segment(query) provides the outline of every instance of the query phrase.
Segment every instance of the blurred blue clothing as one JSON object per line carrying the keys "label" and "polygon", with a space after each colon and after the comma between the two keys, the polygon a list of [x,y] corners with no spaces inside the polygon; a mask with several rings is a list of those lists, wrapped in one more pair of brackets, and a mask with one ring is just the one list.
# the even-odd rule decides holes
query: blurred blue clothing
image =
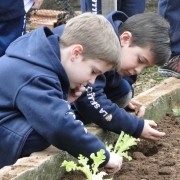
{"label": "blurred blue clothing", "polygon": [[101,0],[95,0],[97,1],[89,0],[80,0],[81,10],[82,13],[87,12],[91,12],[96,14],[100,14],[102,13],[101,6]]}
{"label": "blurred blue clothing", "polygon": [[1,0],[0,3],[0,57],[4,55],[5,51],[11,42],[13,41],[20,36],[25,33],[25,28],[26,30],[25,23],[25,15],[26,13],[24,9],[24,0],[15,0],[17,1],[11,0]]}
{"label": "blurred blue clothing", "polygon": [[49,147],[51,144],[44,138],[34,130],[29,134],[29,135],[24,145],[19,158],[26,157],[30,156],[33,152],[36,152],[41,151]]}
{"label": "blurred blue clothing", "polygon": [[170,59],[175,56],[180,55],[180,1],[178,0],[159,0],[158,5],[158,14],[164,17],[170,24],[170,28],[171,46],[171,50],[172,52],[171,57]]}
{"label": "blurred blue clothing", "polygon": [[[145,0],[117,0],[117,10],[120,11],[124,12],[126,15],[131,16],[140,13],[144,12],[145,8]],[[91,0],[80,0],[81,8],[82,13],[87,12],[92,12],[97,14],[101,14],[102,13],[101,4],[102,3],[101,0],[95,0],[97,1]]]}
{"label": "blurred blue clothing", "polygon": [[124,12],[128,17],[132,16],[136,14],[143,13],[145,9],[145,0],[117,0],[117,10]]}
{"label": "blurred blue clothing", "polygon": [[9,20],[8,20],[1,22],[0,23],[0,57],[4,55],[7,48],[10,44],[12,42],[16,39],[24,34],[25,34],[26,29],[26,25],[25,20],[26,19],[25,15],[22,15],[22,16]]}
{"label": "blurred blue clothing", "polygon": [[24,0],[15,0],[17,1],[11,0],[3,0],[5,1],[0,1],[0,22],[14,19],[15,18],[22,16],[25,14],[24,5]]}

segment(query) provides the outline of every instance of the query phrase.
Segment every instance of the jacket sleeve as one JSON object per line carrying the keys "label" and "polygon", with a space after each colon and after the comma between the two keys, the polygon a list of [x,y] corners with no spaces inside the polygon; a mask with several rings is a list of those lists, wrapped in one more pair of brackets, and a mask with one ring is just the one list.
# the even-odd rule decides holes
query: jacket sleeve
{"label": "jacket sleeve", "polygon": [[[143,129],[144,125],[144,121],[143,119],[139,119],[138,117],[127,112],[122,108],[120,108],[114,103],[110,100],[110,98],[109,100],[104,92],[104,90],[109,82],[106,82],[106,77],[103,73],[103,75],[98,76],[94,85],[93,86],[89,85],[86,88],[86,90],[74,103],[77,110],[81,115],[84,118],[88,121],[92,122],[107,130],[120,134],[121,130],[122,131],[135,137],[139,137]],[[114,81],[113,78],[112,81]]]}
{"label": "jacket sleeve", "polygon": [[134,97],[134,88],[131,86],[136,82],[137,78],[137,75],[132,75],[134,76],[123,76],[122,78],[126,80],[130,85],[132,89],[133,95]]}
{"label": "jacket sleeve", "polygon": [[101,149],[105,149],[106,161],[100,166],[104,166],[109,160],[109,153],[106,149],[104,143],[100,141],[97,137],[92,134],[88,132],[81,121],[75,120],[75,116],[71,110],[68,102],[62,99],[64,93],[61,89],[61,85],[58,80],[48,77],[39,77],[34,79],[30,82],[22,87],[17,94],[14,101],[15,106],[22,112],[33,129],[43,136],[47,141],[56,147],[67,152],[76,157],[77,157],[81,154],[89,158],[91,153],[96,153]]}

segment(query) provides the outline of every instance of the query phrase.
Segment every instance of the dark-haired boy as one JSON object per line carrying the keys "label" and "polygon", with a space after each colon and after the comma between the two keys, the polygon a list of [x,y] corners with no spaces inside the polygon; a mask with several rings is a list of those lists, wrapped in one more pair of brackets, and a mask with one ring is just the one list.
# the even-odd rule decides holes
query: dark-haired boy
{"label": "dark-haired boy", "polygon": [[[121,58],[122,64],[120,72],[112,71],[106,72],[105,74],[98,76],[94,85],[88,85],[86,88],[86,92],[81,95],[81,97],[76,100],[74,104],[79,114],[80,114],[79,119],[84,119],[85,122],[92,122],[107,130],[112,131],[119,134],[122,131],[135,137],[140,137],[149,140],[157,140],[166,134],[155,129],[151,128],[158,125],[152,120],[145,120],[140,118],[144,115],[144,108],[142,104],[132,99],[133,95],[133,89],[131,86],[136,80],[138,74],[145,68],[156,65],[160,66],[167,62],[171,53],[170,49],[169,24],[165,19],[155,13],[144,13],[135,15],[128,18],[123,12],[113,12],[106,17],[111,23],[120,41],[121,47]],[[124,107],[128,107],[136,111],[136,115],[132,115],[124,110]]]}

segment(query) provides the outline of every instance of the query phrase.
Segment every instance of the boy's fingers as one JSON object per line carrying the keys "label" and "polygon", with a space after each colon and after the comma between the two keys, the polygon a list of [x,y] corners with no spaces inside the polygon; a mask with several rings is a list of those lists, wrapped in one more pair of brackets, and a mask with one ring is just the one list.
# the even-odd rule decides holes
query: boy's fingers
{"label": "boy's fingers", "polygon": [[[157,138],[160,137],[164,136],[166,133],[165,132],[161,132],[157,130],[152,128],[152,136],[157,137]],[[157,126],[157,124],[153,121],[149,121],[149,125],[152,126]]]}
{"label": "boy's fingers", "polygon": [[74,96],[77,97],[81,96],[82,92],[76,92],[75,91]]}
{"label": "boy's fingers", "polygon": [[165,133],[163,132],[159,132],[157,136],[157,133],[156,135],[154,134],[148,137],[149,138],[143,137],[142,138],[144,139],[151,142],[156,141],[160,139],[164,136],[165,136]]}
{"label": "boy's fingers", "polygon": [[120,164],[115,168],[104,168],[107,174],[108,172],[109,175],[114,174],[120,170],[121,168],[122,163]]}
{"label": "boy's fingers", "polygon": [[155,129],[150,139],[153,140],[158,140],[167,134],[164,132],[160,132],[156,130]]}
{"label": "boy's fingers", "polygon": [[82,95],[81,94],[85,91],[85,87],[81,85],[81,86],[75,88],[74,91],[74,96],[78,97]]}
{"label": "boy's fingers", "polygon": [[156,127],[158,125],[152,120],[146,120],[146,123],[147,121],[149,125],[153,127]]}
{"label": "boy's fingers", "polygon": [[142,118],[144,116],[145,112],[145,109],[142,105],[139,109],[135,110],[136,115],[140,118]]}
{"label": "boy's fingers", "polygon": [[131,103],[129,103],[128,106],[128,108],[133,109],[135,109],[135,106]]}
{"label": "boy's fingers", "polygon": [[155,129],[156,133],[155,131],[154,136],[159,137],[161,137],[165,135],[167,133],[163,132],[160,132],[156,130]]}
{"label": "boy's fingers", "polygon": [[35,9],[39,9],[41,6],[43,2],[43,0],[34,0],[34,3],[32,7],[30,8]]}
{"label": "boy's fingers", "polygon": [[85,91],[85,87],[81,85],[81,86],[75,88],[75,92],[81,92]]}

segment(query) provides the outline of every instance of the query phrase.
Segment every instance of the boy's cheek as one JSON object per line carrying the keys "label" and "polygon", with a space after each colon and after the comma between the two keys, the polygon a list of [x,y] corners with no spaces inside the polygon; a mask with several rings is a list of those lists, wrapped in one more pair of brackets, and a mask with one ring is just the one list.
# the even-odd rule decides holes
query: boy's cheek
{"label": "boy's cheek", "polygon": [[124,76],[123,70],[121,69],[117,72],[120,76]]}

